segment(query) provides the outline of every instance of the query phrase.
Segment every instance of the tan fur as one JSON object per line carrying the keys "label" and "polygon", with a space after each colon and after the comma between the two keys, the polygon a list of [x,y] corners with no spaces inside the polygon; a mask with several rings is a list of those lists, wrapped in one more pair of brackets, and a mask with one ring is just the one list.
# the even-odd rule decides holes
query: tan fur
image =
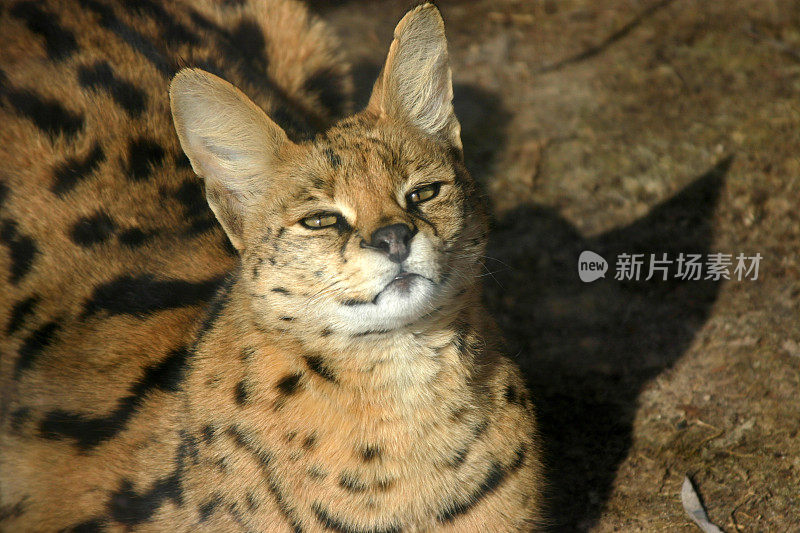
{"label": "tan fur", "polygon": [[[117,3],[106,0],[11,2],[0,18],[0,271],[6,277],[0,298],[0,531],[340,531],[344,532],[531,531],[539,523],[541,499],[540,465],[531,404],[516,366],[500,353],[495,331],[481,304],[478,275],[486,237],[485,217],[473,183],[464,168],[441,17],[432,5],[418,6],[401,21],[366,111],[335,122],[348,107],[350,80],[325,26],[292,1]],[[415,229],[401,264],[376,247],[376,231],[399,223]],[[311,230],[301,221],[320,212],[337,214],[337,226]],[[434,183],[439,194],[416,207],[408,194]],[[204,179],[206,198],[222,226],[216,225],[192,168]],[[395,284],[397,268],[418,275]],[[341,93],[335,106],[327,89]]]}

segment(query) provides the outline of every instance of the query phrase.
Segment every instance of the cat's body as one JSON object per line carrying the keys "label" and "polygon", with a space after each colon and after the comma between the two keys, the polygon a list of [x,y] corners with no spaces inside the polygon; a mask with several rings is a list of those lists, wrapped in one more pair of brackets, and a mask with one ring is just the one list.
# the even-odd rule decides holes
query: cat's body
{"label": "cat's body", "polygon": [[[226,8],[212,3],[122,3],[84,0],[73,2],[13,2],[2,9],[0,48],[0,271],[6,277],[0,295],[0,531],[328,531],[357,532],[531,530],[540,514],[539,464],[530,402],[516,366],[499,354],[475,279],[485,241],[485,221],[470,178],[462,166],[441,22],[435,7],[419,7],[398,26],[389,60],[366,111],[326,129],[345,108],[349,82],[323,26],[291,1],[255,2]],[[170,78],[180,64],[214,70],[252,97],[274,122],[226,82],[198,70],[184,70],[171,85],[173,128],[167,92]],[[178,142],[178,136],[225,231],[216,224]],[[407,83],[410,63],[426,83]],[[324,132],[301,143],[305,129]]]}

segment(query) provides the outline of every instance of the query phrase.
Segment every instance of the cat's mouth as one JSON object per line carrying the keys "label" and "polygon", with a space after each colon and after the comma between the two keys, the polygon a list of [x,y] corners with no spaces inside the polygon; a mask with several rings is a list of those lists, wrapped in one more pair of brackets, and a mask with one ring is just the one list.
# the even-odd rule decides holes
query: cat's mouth
{"label": "cat's mouth", "polygon": [[421,274],[401,270],[370,300],[361,300],[353,299],[343,302],[344,307],[352,307],[362,305],[377,305],[386,297],[394,296],[403,298],[412,295],[415,289],[427,284],[436,285],[433,280]]}
{"label": "cat's mouth", "polygon": [[400,292],[408,292],[413,284],[416,277],[417,278],[424,278],[421,275],[409,272],[399,272],[394,278],[384,289],[385,290],[392,288]]}
{"label": "cat's mouth", "polygon": [[426,283],[435,284],[434,281],[420,274],[406,271],[400,271],[375,297],[371,303],[376,304],[384,295],[407,296],[411,294],[414,288]]}
{"label": "cat's mouth", "polygon": [[343,321],[347,328],[359,334],[378,331],[385,332],[408,325],[430,309],[432,299],[436,297],[438,283],[423,274],[401,270],[384,282],[383,288],[370,300],[347,300],[341,303],[337,310],[338,317]]}

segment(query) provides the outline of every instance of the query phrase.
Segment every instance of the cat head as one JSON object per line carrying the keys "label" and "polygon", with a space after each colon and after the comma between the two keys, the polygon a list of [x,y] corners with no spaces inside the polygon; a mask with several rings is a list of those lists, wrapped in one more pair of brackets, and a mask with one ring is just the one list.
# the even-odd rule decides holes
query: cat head
{"label": "cat head", "polygon": [[453,91],[443,22],[437,8],[427,3],[409,12],[399,23],[385,63],[365,110],[336,124],[310,141],[295,144],[284,131],[242,92],[224,80],[198,69],[184,69],[175,76],[170,89],[171,108],[180,142],[196,173],[204,179],[208,202],[242,259],[243,277],[258,315],[265,325],[283,320],[285,327],[314,328],[356,335],[408,327],[446,305],[473,284],[485,244],[486,224],[474,184],[463,165],[459,125],[452,106]]}

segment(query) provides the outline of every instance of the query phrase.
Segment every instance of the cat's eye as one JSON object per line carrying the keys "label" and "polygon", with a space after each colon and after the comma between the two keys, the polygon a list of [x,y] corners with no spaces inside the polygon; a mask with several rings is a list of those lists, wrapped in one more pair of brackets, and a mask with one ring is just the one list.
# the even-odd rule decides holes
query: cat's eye
{"label": "cat's eye", "polygon": [[405,197],[410,204],[419,204],[429,200],[437,196],[439,193],[441,187],[441,183],[434,183],[413,190]]}
{"label": "cat's eye", "polygon": [[321,229],[333,226],[339,223],[340,215],[333,213],[317,213],[301,220],[301,224],[305,227],[311,229]]}

